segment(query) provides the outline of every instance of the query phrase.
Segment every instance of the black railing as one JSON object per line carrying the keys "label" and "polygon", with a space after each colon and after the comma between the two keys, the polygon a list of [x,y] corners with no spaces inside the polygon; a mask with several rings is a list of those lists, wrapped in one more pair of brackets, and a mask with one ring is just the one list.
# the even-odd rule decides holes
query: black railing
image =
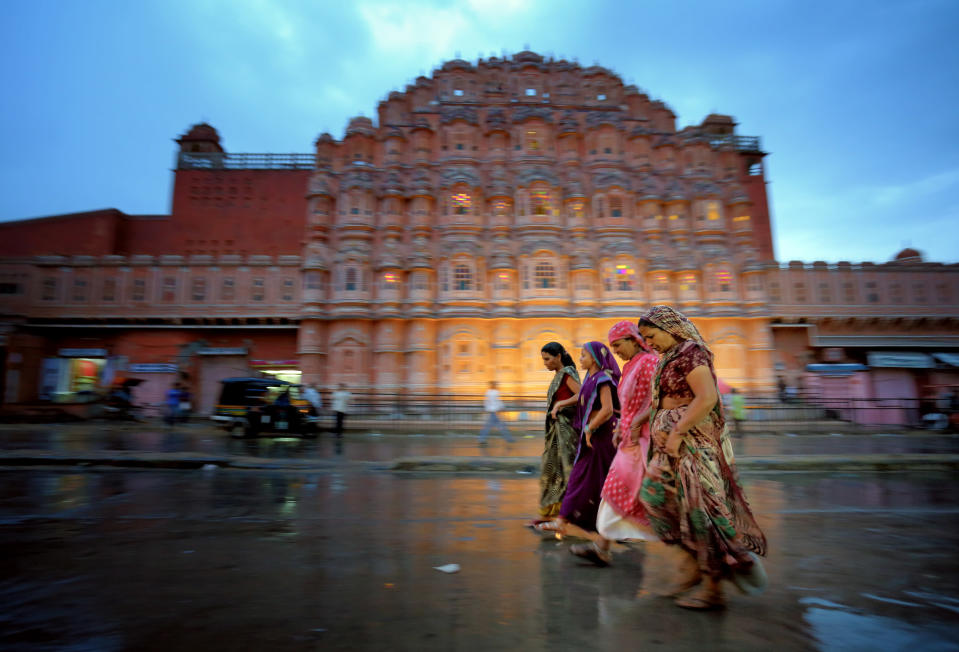
{"label": "black railing", "polygon": [[223,153],[213,152],[209,153],[179,152],[177,160],[177,169],[229,170],[248,169],[313,169],[315,165],[315,158],[314,154],[292,153]]}
{"label": "black railing", "polygon": [[716,135],[710,136],[710,143],[715,147],[727,144],[733,145],[738,151],[753,152],[760,152],[760,138],[752,136],[743,136],[732,134]]}
{"label": "black railing", "polygon": [[[925,415],[938,413],[935,405],[925,400],[913,399],[854,399],[807,396],[784,401],[774,396],[748,396],[745,402],[746,422],[757,424],[810,424],[815,422],[824,426],[848,424],[859,426],[935,427],[935,422]],[[390,427],[473,429],[481,426],[485,418],[483,397],[475,395],[452,395],[363,393],[354,392],[350,407],[351,418]],[[534,429],[541,428],[545,417],[545,397],[517,396],[503,396],[501,418],[509,423]],[[327,408],[330,403],[324,397]]]}

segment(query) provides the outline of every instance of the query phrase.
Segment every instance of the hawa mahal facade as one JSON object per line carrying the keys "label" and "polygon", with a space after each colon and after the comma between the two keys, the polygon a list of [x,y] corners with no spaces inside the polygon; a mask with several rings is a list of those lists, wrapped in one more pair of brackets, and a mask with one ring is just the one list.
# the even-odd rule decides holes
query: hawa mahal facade
{"label": "hawa mahal facade", "polygon": [[[377,119],[351,118],[342,139],[323,133],[309,154],[227,153],[212,126],[198,123],[179,138],[170,215],[130,215],[108,210],[0,223],[0,327],[5,401],[65,400],[117,373],[146,379],[138,397],[157,400],[176,377],[189,377],[202,412],[212,408],[220,378],[265,371],[330,388],[341,381],[358,391],[480,394],[494,378],[506,394],[540,395],[549,383],[538,352],[553,339],[572,350],[589,339],[603,340],[614,321],[637,318],[650,304],[671,303],[693,318],[716,354],[717,372],[730,384],[748,392],[772,391],[779,380],[813,389],[867,368],[883,369],[903,383],[902,368],[915,386],[952,382],[959,344],[957,266],[926,263],[911,249],[886,264],[776,263],[760,138],[738,134],[732,117],[712,114],[697,125],[678,128],[672,110],[607,70],[522,52],[506,59],[453,60],[379,103]],[[869,367],[867,357],[894,354],[923,367]]]}

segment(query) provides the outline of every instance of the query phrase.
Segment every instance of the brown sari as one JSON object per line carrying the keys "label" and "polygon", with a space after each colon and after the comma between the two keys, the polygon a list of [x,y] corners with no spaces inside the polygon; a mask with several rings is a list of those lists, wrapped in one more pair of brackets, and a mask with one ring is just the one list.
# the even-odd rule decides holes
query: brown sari
{"label": "brown sari", "polygon": [[666,410],[660,408],[662,398],[690,399],[694,396],[685,378],[697,366],[707,366],[715,379],[711,354],[703,341],[684,338],[662,357],[653,382],[653,408],[651,453],[640,495],[653,529],[664,542],[681,546],[695,556],[702,572],[716,578],[727,577],[733,572],[751,566],[749,551],[765,555],[766,540],[751,511],[747,500],[736,479],[730,442],[720,400],[702,421],[689,430],[683,439],[678,457],[670,457],[665,451],[666,437],[689,408],[684,406]]}

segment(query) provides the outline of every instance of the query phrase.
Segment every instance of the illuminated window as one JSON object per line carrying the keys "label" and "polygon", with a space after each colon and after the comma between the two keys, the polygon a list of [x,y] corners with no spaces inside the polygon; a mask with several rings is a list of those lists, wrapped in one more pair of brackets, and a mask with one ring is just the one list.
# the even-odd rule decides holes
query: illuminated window
{"label": "illuminated window", "polygon": [[527,149],[530,151],[538,151],[540,148],[540,142],[536,131],[526,131],[526,135]]}
{"label": "illuminated window", "polygon": [[733,218],[734,223],[735,222],[746,222],[750,220],[750,216],[748,215],[740,215]]}
{"label": "illuminated window", "polygon": [[583,219],[585,212],[585,207],[584,202],[580,201],[575,201],[570,203],[571,215],[577,219]]}
{"label": "illuminated window", "polygon": [[720,292],[726,293],[731,291],[732,285],[732,274],[727,270],[719,270],[716,274],[716,279],[718,286]]}
{"label": "illuminated window", "polygon": [[534,189],[531,193],[532,214],[537,215],[552,215],[551,200],[549,192],[542,189]]}
{"label": "illuminated window", "polygon": [[529,97],[536,96],[537,92],[535,88],[526,88],[525,91],[525,95]]}
{"label": "illuminated window", "polygon": [[502,291],[506,291],[510,289],[510,275],[505,272],[501,272],[497,274],[496,281],[496,289]]}
{"label": "illuminated window", "polygon": [[399,278],[397,274],[392,272],[385,272],[382,277],[382,286],[385,291],[395,291],[399,289]]}
{"label": "illuminated window", "polygon": [[669,285],[669,277],[665,274],[657,274],[655,277],[655,289],[658,294],[664,294],[668,293]]}
{"label": "illuminated window", "polygon": [[696,277],[695,273],[687,272],[681,276],[680,290],[684,292],[691,292],[695,291],[696,287]]}
{"label": "illuminated window", "polygon": [[719,208],[718,202],[708,202],[707,207],[707,216],[708,220],[712,221],[716,221],[720,219]]}
{"label": "illuminated window", "polygon": [[471,268],[464,264],[457,264],[454,269],[453,279],[454,290],[463,291],[468,291],[472,289],[473,281]]}
{"label": "illuminated window", "polygon": [[492,202],[492,209],[493,215],[498,216],[504,216],[508,215],[509,207],[509,202],[503,199],[497,199]]}
{"label": "illuminated window", "polygon": [[550,289],[556,287],[556,276],[554,267],[549,262],[539,262],[535,265],[534,272],[534,287],[542,289]]}
{"label": "illuminated window", "polygon": [[463,192],[454,193],[451,198],[453,206],[453,213],[459,215],[471,213],[471,197],[469,193]]}
{"label": "illuminated window", "polygon": [[617,264],[614,269],[615,289],[621,292],[628,292],[633,290],[634,286],[634,281],[635,271],[630,265],[624,264]]}

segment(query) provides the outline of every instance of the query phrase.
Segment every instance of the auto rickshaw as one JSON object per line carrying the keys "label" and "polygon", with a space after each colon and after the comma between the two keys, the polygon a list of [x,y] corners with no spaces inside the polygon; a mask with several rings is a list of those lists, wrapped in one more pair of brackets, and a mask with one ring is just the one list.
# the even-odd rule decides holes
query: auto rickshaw
{"label": "auto rickshaw", "polygon": [[221,393],[211,418],[233,436],[286,435],[297,435],[314,438],[318,433],[318,416],[312,406],[300,396],[300,385],[273,378],[238,377],[223,379]]}

